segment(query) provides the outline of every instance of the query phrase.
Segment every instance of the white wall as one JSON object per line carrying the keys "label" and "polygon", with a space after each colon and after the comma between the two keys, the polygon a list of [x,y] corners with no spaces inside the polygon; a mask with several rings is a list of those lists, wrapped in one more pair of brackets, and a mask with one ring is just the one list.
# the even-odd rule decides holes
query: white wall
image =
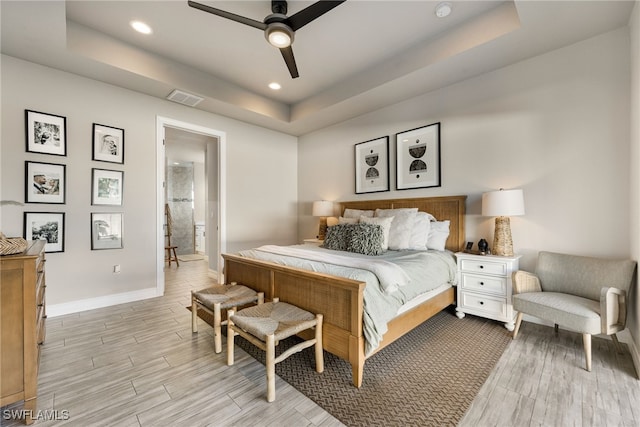
{"label": "white wall", "polygon": [[[520,266],[533,270],[538,250],[542,249],[579,254],[618,257],[629,257],[629,48],[628,31],[624,28],[468,80],[301,137],[299,145],[299,194],[300,212],[299,233],[302,238],[315,235],[318,220],[310,216],[312,200],[342,200],[413,197],[467,194],[467,240],[476,242],[482,237],[492,242],[493,219],[480,216],[482,192],[502,188],[524,188],[526,216],[511,218],[515,251],[524,255]],[[391,189],[395,189],[395,133],[441,121],[441,148],[442,186],[437,188],[396,191],[355,196],[354,191],[354,144],[386,135],[390,136]]]}
{"label": "white wall", "polygon": [[[1,70],[2,101],[1,182],[0,200],[24,201],[24,160],[66,164],[67,178],[66,205],[48,205],[2,206],[0,228],[6,235],[23,235],[23,211],[66,212],[65,252],[47,254],[47,303],[53,305],[124,294],[155,288],[156,223],[157,188],[156,183],[156,117],[161,116],[227,132],[227,250],[233,251],[264,242],[288,244],[296,242],[297,158],[297,139],[293,137],[81,77],[2,55]],[[24,109],[40,111],[65,116],[67,120],[67,157],[61,157],[25,152]],[[90,249],[90,212],[124,211],[124,249],[96,251]],[[126,137],[124,165],[91,161],[91,129],[94,122],[124,128]],[[124,203],[122,207],[91,206],[91,168],[124,170]],[[121,265],[121,274],[112,274],[112,268],[116,264]]]}
{"label": "white wall", "polygon": [[[630,165],[631,169],[630,192],[631,213],[630,218],[631,257],[636,260],[640,260],[640,126],[640,5],[637,1],[629,21],[630,33],[631,82],[630,137],[631,145]],[[631,354],[640,355],[640,289],[638,288],[636,275],[636,287],[630,296],[630,309],[628,315],[628,326],[635,345],[635,351]],[[640,359],[636,358],[635,363],[636,367],[640,367]]]}

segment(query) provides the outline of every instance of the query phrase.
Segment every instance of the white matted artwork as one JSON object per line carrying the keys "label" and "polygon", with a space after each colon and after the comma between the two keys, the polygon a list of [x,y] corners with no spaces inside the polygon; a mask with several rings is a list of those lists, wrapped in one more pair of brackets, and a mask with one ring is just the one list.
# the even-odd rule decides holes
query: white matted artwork
{"label": "white matted artwork", "polygon": [[25,110],[26,140],[26,151],[31,152],[55,155],[66,156],[66,117],[29,110]]}
{"label": "white matted artwork", "polygon": [[389,191],[389,166],[388,151],[389,137],[387,136],[359,143],[355,145],[355,194]]}
{"label": "white matted artwork", "polygon": [[25,203],[40,203],[61,204],[65,204],[65,192],[66,184],[65,180],[66,174],[66,166],[62,164],[57,164],[37,162],[25,161]]}
{"label": "white matted artwork", "polygon": [[119,212],[105,212],[103,213],[91,213],[91,237],[92,235],[91,246],[91,250],[112,249],[119,249],[123,248],[123,213]]}
{"label": "white matted artwork", "polygon": [[124,129],[93,123],[93,144],[92,151],[93,155],[92,160],[124,164]]}
{"label": "white matted artwork", "polygon": [[92,205],[122,205],[123,199],[123,171],[108,170],[93,168],[92,171]]}
{"label": "white matted artwork", "polygon": [[65,213],[49,212],[24,212],[24,238],[29,241],[38,240],[46,240],[45,251],[49,253],[56,252],[64,252]]}
{"label": "white matted artwork", "polygon": [[441,185],[440,150],[440,122],[396,134],[396,143],[397,177],[396,186],[397,190],[432,187],[437,187]]}

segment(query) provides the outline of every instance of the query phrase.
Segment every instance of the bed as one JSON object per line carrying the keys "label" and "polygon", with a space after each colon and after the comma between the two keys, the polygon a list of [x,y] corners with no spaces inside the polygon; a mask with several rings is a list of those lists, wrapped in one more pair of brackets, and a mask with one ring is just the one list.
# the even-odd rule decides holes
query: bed
{"label": "bed", "polygon": [[[278,264],[272,262],[244,257],[237,254],[223,254],[225,283],[237,282],[263,293],[266,299],[277,298],[314,313],[322,313],[324,317],[323,332],[323,346],[325,350],[349,362],[352,367],[352,382],[357,387],[361,387],[365,360],[428,319],[455,302],[454,287],[447,286],[432,293],[428,299],[412,306],[388,322],[387,330],[375,351],[369,354],[365,350],[365,339],[363,328],[365,282]],[[364,210],[405,208],[412,207],[431,214],[439,221],[449,220],[449,234],[445,246],[447,250],[455,252],[463,248],[465,240],[464,221],[466,196],[438,197],[340,202],[342,213],[347,208]]]}

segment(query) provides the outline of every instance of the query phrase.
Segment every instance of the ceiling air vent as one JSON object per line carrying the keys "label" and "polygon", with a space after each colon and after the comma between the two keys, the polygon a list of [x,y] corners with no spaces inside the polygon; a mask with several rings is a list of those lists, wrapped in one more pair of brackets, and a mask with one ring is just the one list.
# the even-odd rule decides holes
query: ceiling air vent
{"label": "ceiling air vent", "polygon": [[167,99],[174,102],[193,107],[200,103],[204,98],[176,89],[167,96]]}

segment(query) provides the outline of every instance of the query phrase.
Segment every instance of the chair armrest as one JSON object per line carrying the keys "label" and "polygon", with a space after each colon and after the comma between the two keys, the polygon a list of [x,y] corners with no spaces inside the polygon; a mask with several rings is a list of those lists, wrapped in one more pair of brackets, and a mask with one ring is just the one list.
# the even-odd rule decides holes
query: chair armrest
{"label": "chair armrest", "polygon": [[609,335],[613,334],[624,329],[626,325],[626,291],[613,287],[601,288],[600,304],[601,312],[601,325],[602,333]]}
{"label": "chair armrest", "polygon": [[513,294],[516,294],[532,292],[542,292],[542,290],[539,279],[535,274],[525,271],[519,270],[512,273],[512,278]]}

